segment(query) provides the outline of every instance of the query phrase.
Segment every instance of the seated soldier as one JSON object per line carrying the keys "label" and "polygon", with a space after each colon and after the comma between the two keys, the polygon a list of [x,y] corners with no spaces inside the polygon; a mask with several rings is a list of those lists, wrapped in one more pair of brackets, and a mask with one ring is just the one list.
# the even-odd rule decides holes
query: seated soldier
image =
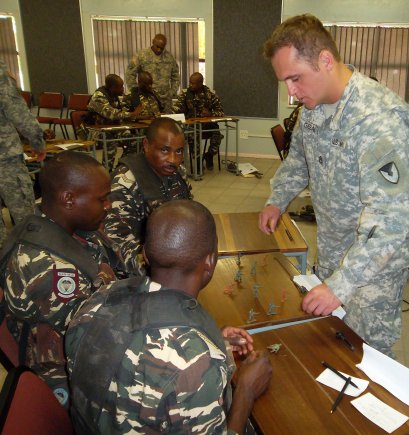
{"label": "seated soldier", "polygon": [[153,210],[164,202],[176,199],[192,199],[191,187],[187,180],[185,168],[181,166],[184,150],[184,136],[183,131],[177,122],[167,117],[162,117],[154,120],[149,126],[143,144],[145,153],[129,155],[122,159],[113,177],[111,198],[112,206],[104,222],[104,228],[107,235],[119,245],[129,272],[144,273],[141,263],[138,259],[138,254],[142,253],[142,246],[144,239],[146,219]]}
{"label": "seated soldier", "polygon": [[[151,267],[152,280],[143,277],[128,279],[100,289],[87,301],[71,322],[65,338],[72,401],[71,414],[77,433],[171,433],[175,434],[190,433],[210,434],[243,433],[255,399],[268,387],[272,369],[267,356],[253,351],[252,340],[246,331],[239,328],[227,327],[220,332],[212,318],[197,301],[198,294],[211,280],[217,261],[217,239],[214,218],[204,206],[194,201],[179,200],[164,204],[152,213],[148,220],[145,247],[146,258]],[[232,348],[243,353],[251,352],[238,371],[235,393],[231,402],[230,381],[234,365],[227,358],[224,338],[237,344]],[[106,331],[102,338],[99,331]]]}
{"label": "seated soldier", "polygon": [[[172,109],[172,113],[184,113],[186,118],[215,117],[224,117],[224,112],[219,97],[206,86],[203,83],[203,78],[202,74],[195,72],[190,76],[188,89],[182,91]],[[209,150],[203,155],[207,169],[213,170],[213,156],[217,154],[221,142],[224,136],[218,130],[218,124],[212,122],[203,124],[202,128],[205,129],[217,130],[203,133],[202,138],[206,139],[210,138],[210,145]],[[188,135],[188,139],[191,153],[193,152],[193,147],[194,139],[192,135]],[[201,154],[198,146],[197,155]],[[198,144],[201,138],[197,138]]]}
{"label": "seated soldier", "polygon": [[141,110],[138,119],[152,119],[160,116],[163,111],[163,106],[157,94],[152,88],[153,83],[151,74],[148,72],[140,72],[138,75],[138,86],[131,89],[131,93],[124,97],[124,101],[128,106],[130,111],[133,111],[141,105]]}
{"label": "seated soldier", "polygon": [[103,166],[90,156],[72,151],[65,151],[50,160],[40,172],[40,185],[42,192],[42,200],[40,208],[35,215],[31,215],[13,230],[0,253],[0,285],[4,290],[8,328],[19,344],[21,357],[20,364],[29,366],[48,383],[63,404],[67,403],[67,393],[63,336],[74,313],[96,288],[116,279],[113,269],[125,269],[113,245],[98,229],[109,208],[110,178]]}
{"label": "seated soldier", "polygon": [[[105,85],[97,89],[92,96],[87,107],[89,113],[86,120],[86,124],[92,125],[109,124],[118,124],[122,121],[136,121],[139,117],[142,107],[138,107],[130,113],[127,108],[122,102],[119,97],[123,95],[124,89],[124,84],[122,78],[115,74],[108,74],[105,79]],[[108,160],[108,167],[110,171],[113,169],[117,148],[119,142],[108,142],[107,148]],[[111,133],[107,134],[107,139],[113,139],[129,132],[122,132],[118,133]]]}

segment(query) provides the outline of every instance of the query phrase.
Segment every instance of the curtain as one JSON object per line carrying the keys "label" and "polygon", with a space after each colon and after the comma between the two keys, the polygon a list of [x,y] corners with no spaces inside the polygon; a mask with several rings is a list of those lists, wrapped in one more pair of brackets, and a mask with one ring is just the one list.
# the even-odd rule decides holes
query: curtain
{"label": "curtain", "polygon": [[175,58],[180,67],[181,83],[182,88],[186,88],[191,74],[199,69],[198,22],[177,22],[117,20],[93,18],[93,26],[96,70],[98,86],[102,85],[106,75],[114,73],[124,78],[126,69],[130,60],[137,51],[150,46],[155,35],[161,33],[167,36],[167,44],[166,48]]}
{"label": "curtain", "polygon": [[18,55],[13,27],[13,17],[6,17],[2,16],[4,17],[0,17],[0,57],[6,64],[11,75],[16,79],[18,88],[21,86],[20,79],[20,75],[18,59]]}
{"label": "curtain", "polygon": [[380,82],[392,90],[402,98],[409,102],[409,28],[401,27],[391,27],[375,26],[377,27],[358,26],[330,25],[326,27],[330,32],[335,40],[340,52],[341,58],[345,63],[353,65],[363,74],[374,77]]}

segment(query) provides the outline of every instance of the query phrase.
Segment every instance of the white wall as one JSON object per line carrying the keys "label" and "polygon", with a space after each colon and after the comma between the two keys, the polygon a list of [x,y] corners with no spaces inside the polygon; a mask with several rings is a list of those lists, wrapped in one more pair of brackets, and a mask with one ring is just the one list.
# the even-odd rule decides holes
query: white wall
{"label": "white wall", "polygon": [[20,58],[20,62],[23,78],[23,90],[30,91],[30,84],[28,71],[26,54],[25,49],[23,29],[21,20],[19,4],[19,0],[1,0],[0,9],[0,13],[9,14],[13,15],[15,20],[17,37],[17,45],[19,52]]}

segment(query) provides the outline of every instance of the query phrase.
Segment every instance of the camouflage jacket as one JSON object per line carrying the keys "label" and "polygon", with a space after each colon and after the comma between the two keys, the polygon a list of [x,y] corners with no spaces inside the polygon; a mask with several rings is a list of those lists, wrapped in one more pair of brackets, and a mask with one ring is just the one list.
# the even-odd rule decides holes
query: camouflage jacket
{"label": "camouflage jacket", "polygon": [[87,108],[90,113],[88,119],[86,120],[87,124],[112,124],[119,123],[122,121],[134,119],[125,104],[122,103],[118,97],[114,97],[110,95],[104,85],[96,90],[92,96]]}
{"label": "camouflage jacket", "polygon": [[294,130],[289,154],[271,181],[272,194],[266,203],[277,205],[283,212],[291,200],[309,184],[318,227],[318,258],[321,277],[343,303],[347,303],[362,286],[373,284],[402,272],[409,264],[409,106],[392,92],[374,81],[354,71],[332,117],[326,118],[323,106],[317,106],[314,110],[302,109],[300,122]]}
{"label": "camouflage jacket", "polygon": [[[120,263],[120,259],[112,265],[112,260],[115,256],[109,254],[108,250],[111,243],[104,235],[97,232],[74,234],[74,238],[78,244],[78,249],[84,249],[95,261],[99,268],[96,281],[91,282],[89,277],[78,267],[44,247],[19,241],[5,258],[6,263],[2,265],[8,327],[16,339],[20,341],[24,323],[29,325],[25,363],[43,377],[47,382],[50,375],[47,370],[50,365],[55,364],[60,365],[63,372],[65,364],[61,338],[64,334],[73,315],[97,287],[116,279],[112,267],[117,267]],[[54,224],[58,231],[64,231],[58,225]],[[46,215],[41,215],[42,219],[47,219]],[[47,240],[43,243],[47,247]]]}
{"label": "camouflage jacket", "polygon": [[30,143],[34,150],[40,151],[45,149],[45,143],[43,139],[43,131],[33,115],[31,113],[16,87],[13,79],[8,76],[7,72],[7,68],[4,62],[0,60],[0,159],[6,159],[23,154],[23,150],[20,139],[19,132]]}
{"label": "camouflage jacket", "polygon": [[179,67],[172,54],[165,50],[161,55],[157,56],[150,47],[139,51],[138,51],[130,62],[125,75],[125,79],[129,90],[133,87],[137,87],[137,73],[144,71],[148,72],[152,75],[153,85],[153,89],[158,95],[162,102],[172,99],[177,93],[180,84]]}
{"label": "camouflage jacket", "polygon": [[142,105],[143,109],[139,116],[146,116],[152,118],[159,117],[163,111],[163,106],[158,96],[155,91],[149,93],[141,91],[138,87],[131,88],[131,93],[125,96],[124,97],[123,101],[128,107],[130,112],[134,111],[139,105]]}
{"label": "camouflage jacket", "polygon": [[[164,201],[163,197],[147,201],[135,178],[134,174],[127,166],[120,164],[117,169],[113,178],[110,198],[112,202],[112,206],[104,222],[104,229],[109,238],[116,242],[120,247],[128,272],[143,273],[141,268],[142,260],[140,256],[144,239],[146,220],[153,210],[161,205]],[[178,171],[180,176],[177,173],[167,177],[157,177],[157,183],[161,192],[168,198],[172,199],[192,199],[191,186],[187,179],[185,167],[180,166]],[[184,193],[185,189],[181,187],[180,175],[187,188],[188,194],[187,198]]]}
{"label": "camouflage jacket", "polygon": [[199,92],[193,92],[189,89],[184,89],[178,97],[177,102],[173,105],[172,110],[173,113],[184,113],[186,118],[200,117],[203,110],[206,109],[210,112],[212,116],[219,117],[223,117],[224,115],[223,109],[219,97],[206,86],[204,84],[202,88]]}
{"label": "camouflage jacket", "polygon": [[[118,296],[113,297],[111,301],[103,303],[113,290],[110,286],[102,288],[90,298],[71,322],[66,338],[66,348],[69,372],[73,389],[74,423],[77,415],[83,415],[95,428],[87,427],[94,433],[138,433],[142,434],[163,433],[185,433],[218,434],[227,433],[226,416],[223,406],[229,376],[226,355],[207,335],[192,327],[135,327],[131,332],[127,332],[127,338],[121,336],[120,316],[112,314],[109,327],[97,326],[96,330],[116,331],[114,337],[107,337],[108,348],[104,349],[104,342],[100,341],[91,352],[97,359],[99,354],[115,353],[115,368],[108,368],[108,376],[103,378],[107,385],[104,389],[104,393],[108,390],[105,399],[96,405],[100,395],[88,398],[87,393],[91,394],[84,384],[90,381],[87,372],[93,372],[93,359],[88,357],[89,353],[88,349],[81,349],[82,342],[92,324],[102,318],[101,307],[108,307],[112,313],[116,313],[117,306],[125,303],[129,306],[136,302],[137,293],[166,292],[160,285],[147,279],[136,288],[132,287],[133,303],[127,300],[118,302]],[[126,343],[118,354],[116,348],[112,349],[112,341],[119,348],[122,343]],[[101,375],[96,375],[96,379],[101,379]],[[101,414],[97,408],[102,407]],[[93,391],[98,392],[98,386]],[[85,378],[81,378],[85,372]]]}

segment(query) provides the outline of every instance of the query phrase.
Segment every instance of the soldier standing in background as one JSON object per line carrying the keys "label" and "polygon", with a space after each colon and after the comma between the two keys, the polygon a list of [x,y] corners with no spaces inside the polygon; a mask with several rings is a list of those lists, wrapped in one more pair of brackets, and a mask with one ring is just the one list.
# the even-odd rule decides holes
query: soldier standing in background
{"label": "soldier standing in background", "polygon": [[305,312],[317,315],[328,315],[343,303],[346,311],[345,322],[373,347],[392,356],[391,347],[400,337],[402,292],[406,282],[409,255],[409,106],[391,91],[355,70],[353,66],[342,63],[334,40],[316,17],[308,14],[289,18],[279,26],[265,45],[265,51],[279,80],[285,81],[290,95],[295,95],[304,105],[299,122],[293,133],[289,154],[271,181],[272,193],[260,215],[259,228],[268,234],[274,231],[279,218],[291,200],[309,184],[317,222],[318,236],[318,263],[316,272],[324,283],[313,288],[304,298],[302,306]]}
{"label": "soldier standing in background", "polygon": [[[203,74],[196,72],[191,75],[189,82],[189,88],[182,91],[172,109],[172,113],[184,113],[186,118],[224,117],[224,112],[219,97],[206,86],[203,83]],[[202,129],[217,130],[202,133],[202,139],[210,138],[210,147],[203,157],[206,162],[207,169],[213,170],[213,158],[217,153],[221,142],[224,136],[218,130],[218,124],[209,122],[202,125]],[[191,154],[193,151],[194,139],[191,134],[187,136]],[[199,146],[201,138],[198,137],[196,142]],[[197,156],[201,152],[198,145]]]}
{"label": "soldier standing in background", "polygon": [[[18,91],[14,81],[8,74],[6,64],[0,60],[0,170],[1,174],[0,189],[0,214],[2,201],[8,209],[15,225],[34,211],[34,199],[33,184],[24,161],[23,150],[19,134],[26,138],[33,148],[33,152],[39,162],[44,160],[46,153],[42,129],[28,108],[26,103]],[[0,248],[6,237],[6,229],[2,218],[0,215]]]}
{"label": "soldier standing in background", "polygon": [[137,76],[139,72],[146,71],[152,75],[153,83],[153,89],[159,97],[164,107],[164,113],[171,113],[172,99],[176,96],[180,84],[179,67],[172,54],[165,49],[167,42],[166,36],[162,34],[157,34],[153,39],[151,47],[138,51],[130,62],[127,69],[125,78],[129,93],[132,88],[137,86]]}

